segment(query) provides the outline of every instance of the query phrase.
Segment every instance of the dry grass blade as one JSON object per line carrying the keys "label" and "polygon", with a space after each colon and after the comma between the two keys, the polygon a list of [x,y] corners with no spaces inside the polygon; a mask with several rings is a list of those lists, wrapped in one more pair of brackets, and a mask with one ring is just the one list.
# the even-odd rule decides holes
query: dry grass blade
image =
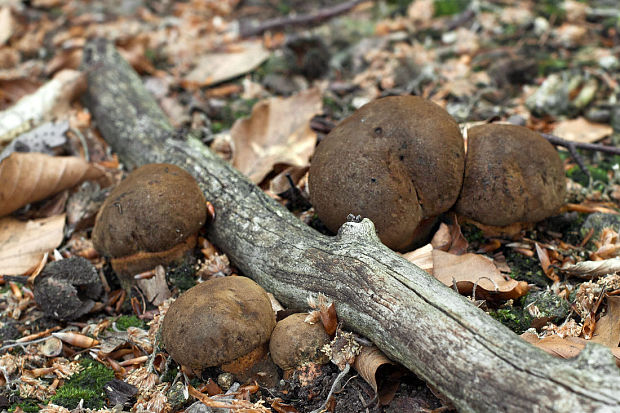
{"label": "dry grass blade", "polygon": [[0,163],[0,216],[6,215],[27,204],[42,200],[63,190],[74,186],[85,180],[93,179],[102,176],[101,171],[81,158],[73,157],[55,157],[38,153],[13,153]]}

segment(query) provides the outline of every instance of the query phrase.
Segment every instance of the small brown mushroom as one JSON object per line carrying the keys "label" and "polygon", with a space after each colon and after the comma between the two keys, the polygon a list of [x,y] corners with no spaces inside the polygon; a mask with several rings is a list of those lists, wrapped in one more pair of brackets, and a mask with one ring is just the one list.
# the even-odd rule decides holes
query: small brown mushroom
{"label": "small brown mushroom", "polygon": [[464,163],[464,144],[458,125],[447,112],[437,105],[420,97],[410,96],[400,96],[380,99],[367,104],[336,126],[318,146],[313,158],[309,174],[309,185],[311,201],[320,219],[330,230],[335,231],[344,223],[348,214],[359,215],[370,218],[374,223],[378,234],[383,243],[392,249],[403,250],[420,241],[425,236],[437,216],[451,208],[458,196],[462,182]]}
{"label": "small brown mushroom", "polygon": [[189,173],[177,166],[170,164],[147,164],[135,170],[110,193],[98,213],[92,235],[93,244],[102,255],[111,258],[112,267],[122,280],[128,283],[133,275],[153,268],[159,265],[167,265],[182,258],[186,252],[194,248],[198,230],[204,225],[206,218],[206,201],[197,183]]}
{"label": "small brown mushroom", "polygon": [[273,361],[283,370],[287,370],[296,368],[308,363],[312,363],[323,364],[329,362],[329,357],[321,351],[322,347],[330,342],[330,338],[323,327],[321,323],[310,324],[304,321],[308,315],[307,313],[297,313],[289,316],[278,322],[271,336],[269,348]]}
{"label": "small brown mushroom", "polygon": [[521,126],[497,124],[488,124],[469,128],[468,133],[468,146],[463,187],[455,208],[458,213],[486,225],[504,226],[517,222],[537,222],[555,213],[564,202],[565,192],[565,175],[562,162],[553,146],[539,134]]}
{"label": "small brown mushroom", "polygon": [[275,326],[275,317],[269,297],[261,287],[249,278],[238,276],[211,279],[188,290],[172,303],[165,316],[162,326],[162,338],[165,348],[176,362],[197,372],[207,367],[222,366],[224,370],[237,374],[249,368],[266,355],[268,340]]}

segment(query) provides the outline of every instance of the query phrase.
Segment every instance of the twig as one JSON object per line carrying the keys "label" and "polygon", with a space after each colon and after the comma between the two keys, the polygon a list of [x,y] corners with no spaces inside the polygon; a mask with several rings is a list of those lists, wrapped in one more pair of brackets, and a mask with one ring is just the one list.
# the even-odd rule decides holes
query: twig
{"label": "twig", "polygon": [[345,13],[365,0],[353,0],[346,1],[335,6],[320,9],[311,13],[298,15],[290,15],[283,17],[271,19],[264,22],[256,26],[241,27],[240,34],[242,38],[260,35],[267,31],[281,29],[287,26],[292,26],[316,24],[328,19]]}
{"label": "twig", "polygon": [[613,146],[569,141],[551,134],[541,133],[542,136],[554,145],[561,146],[566,148],[581,170],[589,177],[591,176],[589,171],[585,165],[582,158],[577,151],[577,149],[582,149],[612,154],[616,155],[620,155],[620,148]]}
{"label": "twig", "polygon": [[342,371],[338,375],[334,381],[324,403],[318,408],[309,413],[319,413],[325,409],[329,401],[333,396],[339,383],[350,370],[350,365],[351,364],[347,363]]}

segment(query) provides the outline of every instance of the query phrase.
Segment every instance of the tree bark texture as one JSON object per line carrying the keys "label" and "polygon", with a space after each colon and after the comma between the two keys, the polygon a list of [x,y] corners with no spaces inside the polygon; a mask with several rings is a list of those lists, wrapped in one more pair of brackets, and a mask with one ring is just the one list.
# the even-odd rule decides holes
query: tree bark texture
{"label": "tree bark texture", "polygon": [[459,295],[381,244],[369,219],[344,224],[336,237],[324,236],[311,229],[266,195],[240,173],[194,138],[178,139],[164,114],[145,90],[139,78],[111,45],[100,39],[86,45],[83,67],[89,77],[86,101],[102,134],[127,167],[132,168],[151,162],[165,162],[177,164],[195,176],[206,196],[215,206],[216,218],[208,229],[208,236],[246,276],[251,277],[284,304],[294,308],[307,308],[306,297],[322,292],[335,303],[338,316],[351,329],[373,341],[389,357],[401,363],[450,399],[459,410],[465,412],[605,412],[620,411],[620,373],[609,350],[596,344],[588,345],[577,359],[565,360],[555,358],[532,346]]}

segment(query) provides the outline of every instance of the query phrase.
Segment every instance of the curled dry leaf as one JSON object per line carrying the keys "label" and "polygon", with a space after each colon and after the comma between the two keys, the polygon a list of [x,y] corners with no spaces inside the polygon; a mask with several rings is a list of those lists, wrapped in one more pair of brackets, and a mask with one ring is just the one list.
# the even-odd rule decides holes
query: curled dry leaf
{"label": "curled dry leaf", "polygon": [[355,360],[353,366],[360,375],[373,389],[376,393],[380,404],[385,405],[390,403],[399,387],[400,383],[400,379],[405,373],[405,369],[397,365],[386,357],[376,346],[363,347]]}
{"label": "curled dry leaf", "polygon": [[519,281],[503,276],[491,260],[480,255],[469,253],[457,256],[440,250],[433,250],[433,276],[451,288],[455,282],[460,294],[470,295],[476,285],[476,296],[486,299],[506,300],[519,298],[528,292],[528,282]]}
{"label": "curled dry leaf", "polygon": [[316,87],[299,93],[288,98],[270,98],[259,102],[254,106],[250,117],[242,119],[236,121],[231,130],[231,136],[234,143],[233,165],[248,177],[255,183],[260,183],[276,164],[280,164],[301,167],[308,166],[310,157],[313,153],[316,141],[316,135],[310,127],[310,121],[314,115],[322,111],[322,100],[321,93]]}
{"label": "curled dry leaf", "polygon": [[0,274],[7,275],[18,275],[28,273],[39,265],[46,253],[59,246],[63,239],[65,214],[26,222],[9,217],[0,219]]}
{"label": "curled dry leaf", "polygon": [[38,153],[13,153],[0,163],[0,216],[6,215],[27,204],[42,200],[63,190],[74,186],[85,180],[94,179],[102,176],[103,172],[81,158],[73,157],[55,157]]}
{"label": "curled dry leaf", "polygon": [[620,272],[620,258],[614,258],[598,261],[585,261],[574,264],[570,264],[562,267],[561,271],[569,275],[584,278],[595,278],[604,275]]}
{"label": "curled dry leaf", "polygon": [[607,296],[607,313],[598,320],[592,337],[591,341],[599,343],[611,348],[617,348],[620,342],[620,296]]}
{"label": "curled dry leaf", "polygon": [[73,332],[58,332],[53,334],[51,335],[71,345],[82,348],[90,348],[98,344],[99,342],[92,338],[82,334]]}
{"label": "curled dry leaf", "polygon": [[191,89],[193,88],[212,85],[237,77],[253,70],[269,57],[270,52],[264,48],[261,41],[255,42],[242,42],[236,50],[223,53],[210,53],[200,56],[196,60],[196,66],[185,78],[182,83],[186,87]]}

